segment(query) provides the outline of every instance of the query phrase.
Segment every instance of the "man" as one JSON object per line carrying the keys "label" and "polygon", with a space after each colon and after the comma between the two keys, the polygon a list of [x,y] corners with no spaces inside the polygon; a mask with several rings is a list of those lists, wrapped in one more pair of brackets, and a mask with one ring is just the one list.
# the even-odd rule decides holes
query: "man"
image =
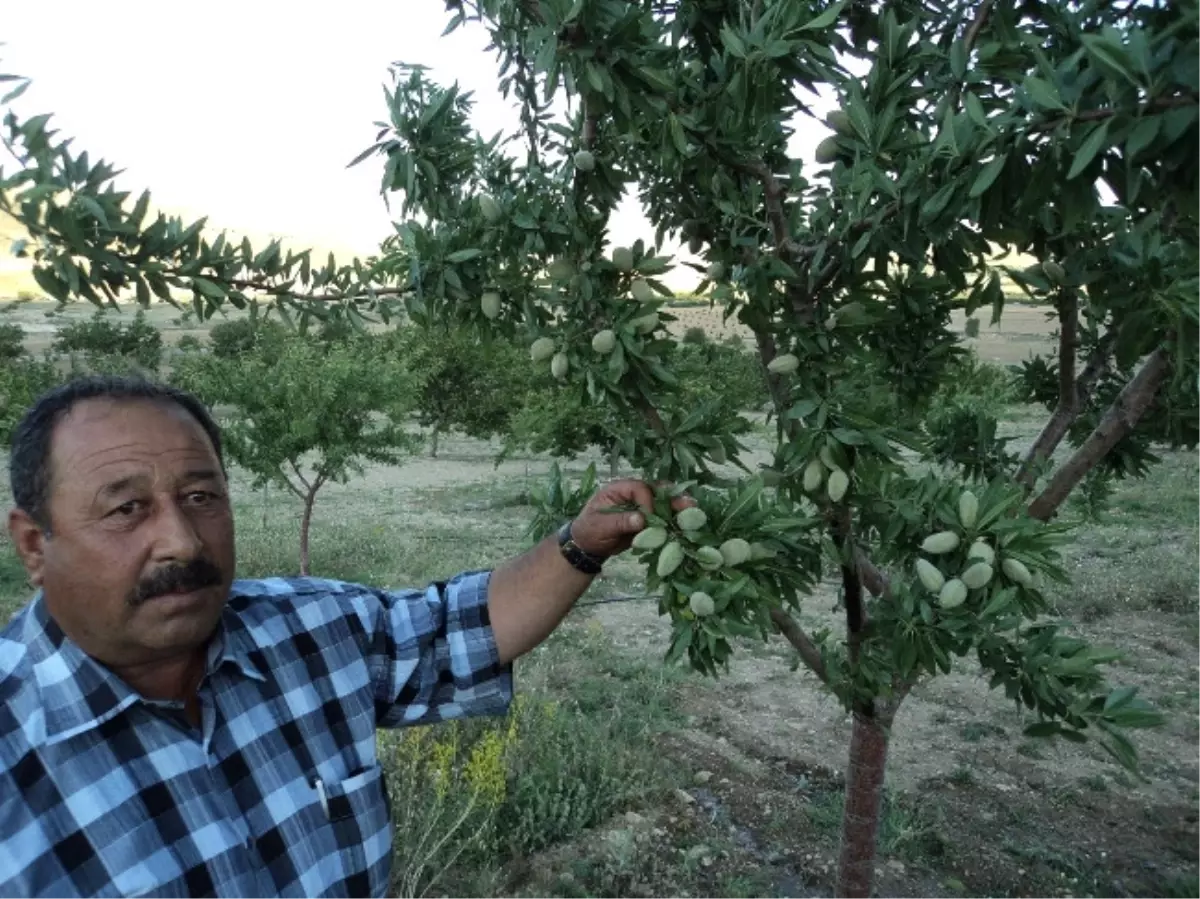
{"label": "man", "polygon": [[375,729],[504,712],[512,696],[512,661],[548,637],[608,558],[627,549],[644,518],[610,507],[649,508],[653,494],[642,481],[621,481],[605,486],[561,533],[491,571],[465,573],[424,590],[399,592],[315,579],[235,580],[234,529],[218,427],[198,400],[164,385],[94,376],[54,389],[35,402],[14,433],[10,470],[15,506],[9,517],[9,532],[37,593],[0,634],[0,894],[21,896],[122,895],[381,895],[387,886],[391,851],[388,799],[375,752]]}

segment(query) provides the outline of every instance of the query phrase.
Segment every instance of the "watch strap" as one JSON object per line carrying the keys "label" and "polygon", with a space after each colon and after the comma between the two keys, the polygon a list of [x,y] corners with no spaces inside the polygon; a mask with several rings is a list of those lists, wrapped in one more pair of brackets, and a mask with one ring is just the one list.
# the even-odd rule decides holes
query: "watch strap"
{"label": "watch strap", "polygon": [[601,572],[605,559],[589,554],[576,544],[571,534],[571,522],[567,522],[558,530],[558,544],[562,555],[574,568],[584,574],[595,575]]}

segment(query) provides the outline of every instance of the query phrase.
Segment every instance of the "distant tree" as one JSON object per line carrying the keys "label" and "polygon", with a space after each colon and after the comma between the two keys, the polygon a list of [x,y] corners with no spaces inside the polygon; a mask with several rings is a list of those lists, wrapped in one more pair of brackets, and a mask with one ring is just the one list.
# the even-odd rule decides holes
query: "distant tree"
{"label": "distant tree", "polygon": [[90,319],[68,323],[60,328],[52,346],[54,351],[69,357],[74,365],[81,362],[88,368],[109,370],[133,365],[150,372],[158,371],[162,358],[163,344],[161,333],[147,321],[143,310],[139,309],[130,321],[120,321],[119,316],[98,309]]}
{"label": "distant tree", "polygon": [[441,435],[451,430],[479,439],[510,433],[512,417],[520,408],[526,394],[531,389],[531,373],[526,351],[510,340],[498,339],[485,342],[466,330],[413,326],[392,331],[387,338],[388,347],[416,384],[415,409],[420,425],[430,429],[430,452],[436,458]]}
{"label": "distant tree", "polygon": [[0,362],[8,362],[26,356],[27,352],[24,345],[24,331],[19,324],[7,323],[0,325]]}
{"label": "distant tree", "polygon": [[180,358],[172,379],[220,410],[228,458],[252,474],[256,488],[273,481],[294,493],[303,503],[299,546],[300,574],[310,574],[310,531],[317,492],[330,481],[344,483],[363,471],[363,463],[398,464],[419,442],[402,427],[414,400],[411,376],[376,344],[322,345],[295,335],[281,342],[278,356],[267,360],[249,352],[231,357],[191,354]]}
{"label": "distant tree", "polygon": [[26,411],[38,396],[61,381],[62,377],[50,361],[25,356],[14,359],[4,360],[0,365],[0,438],[6,448],[11,444],[12,431]]}
{"label": "distant tree", "polygon": [[226,359],[236,358],[248,354],[272,358],[276,356],[291,332],[284,324],[270,319],[243,317],[238,317],[214,325],[207,336],[214,356]]}

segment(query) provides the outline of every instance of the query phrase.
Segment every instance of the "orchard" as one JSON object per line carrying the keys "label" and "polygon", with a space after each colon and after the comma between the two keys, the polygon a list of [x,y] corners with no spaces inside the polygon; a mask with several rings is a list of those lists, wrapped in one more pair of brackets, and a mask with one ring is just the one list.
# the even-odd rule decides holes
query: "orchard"
{"label": "orchard", "polygon": [[[607,443],[649,481],[665,483],[634,550],[673,633],[665,654],[713,676],[735,662],[739,642],[778,633],[853,717],[837,886],[840,896],[870,894],[891,725],[912,689],[974,659],[991,685],[1034,714],[1028,735],[1101,742],[1121,766],[1137,768],[1129,730],[1158,724],[1160,713],[1104,673],[1114,655],[1066,634],[1046,591],[1067,578],[1059,551],[1073,536],[1055,515],[1086,478],[1144,477],[1154,462],[1150,444],[1195,447],[1197,440],[1198,159],[1197,7],[1195,3],[900,3],[697,0],[447,0],[448,27],[488,30],[503,92],[521,105],[511,134],[487,141],[470,129],[471,99],[415,67],[395,66],[377,139],[354,163],[378,165],[397,229],[373,257],[342,265],[283,248],[211,239],[200,222],[148,217],[149,197],[116,190],[114,167],[74,151],[44,116],[5,119],[5,140],[20,164],[0,172],[0,203],[32,236],[16,253],[32,258],[38,285],[56,300],[175,302],[187,292],[198,317],[249,306],[298,326],[336,317],[357,328],[403,314],[414,326],[463,328],[481,344],[517,340],[569,401],[590,410]],[[1023,459],[1000,453],[983,411],[966,409],[930,430],[930,400],[963,352],[951,313],[1004,315],[1004,277],[1057,317],[1057,353],[1024,365],[1024,390],[1049,410],[1043,429]],[[754,469],[742,463],[738,427],[716,398],[682,404],[664,277],[678,263],[693,268],[710,297],[752,332],[769,389],[776,444],[772,465]],[[807,634],[797,616],[826,571],[839,573],[843,629]],[[638,197],[655,232],[615,246],[607,227],[625,194]],[[813,166],[794,154],[792,136],[823,133]],[[661,248],[667,235],[685,242],[693,261],[675,263]],[[811,110],[817,95],[835,98],[837,110],[823,119]],[[671,495],[687,491],[698,505],[672,515]],[[15,94],[28,82],[5,75]]]}

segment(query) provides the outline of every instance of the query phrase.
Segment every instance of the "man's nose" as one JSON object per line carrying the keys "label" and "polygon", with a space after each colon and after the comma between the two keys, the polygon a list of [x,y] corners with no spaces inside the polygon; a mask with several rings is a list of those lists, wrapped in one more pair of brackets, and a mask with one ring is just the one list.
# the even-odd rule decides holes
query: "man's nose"
{"label": "man's nose", "polygon": [[155,556],[158,561],[170,561],[189,562],[200,556],[203,544],[190,518],[173,501],[161,505],[154,524],[155,534]]}

